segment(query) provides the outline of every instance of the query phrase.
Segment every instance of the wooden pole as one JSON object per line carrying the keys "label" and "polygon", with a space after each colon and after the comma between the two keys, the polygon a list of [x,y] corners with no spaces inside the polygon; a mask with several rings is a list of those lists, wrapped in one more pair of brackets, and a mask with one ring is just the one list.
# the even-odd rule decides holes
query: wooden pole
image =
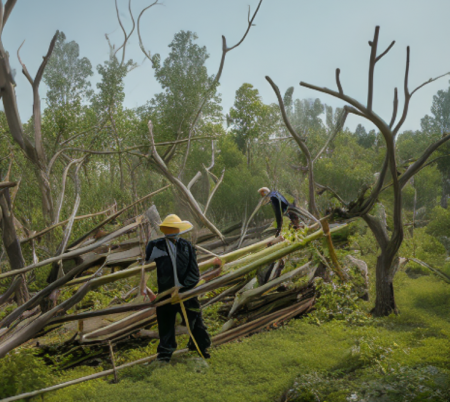
{"label": "wooden pole", "polygon": [[117,368],[116,370],[115,358],[113,350],[113,348],[111,340],[108,341],[109,345],[109,349],[110,353],[111,361],[113,367],[114,379],[114,383],[118,383]]}

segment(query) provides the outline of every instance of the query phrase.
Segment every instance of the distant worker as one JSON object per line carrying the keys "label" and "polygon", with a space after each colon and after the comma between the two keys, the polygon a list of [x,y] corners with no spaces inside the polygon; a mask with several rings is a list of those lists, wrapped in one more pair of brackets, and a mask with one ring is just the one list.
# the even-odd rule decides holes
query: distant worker
{"label": "distant worker", "polygon": [[[200,275],[195,250],[190,242],[179,236],[193,229],[193,225],[187,221],[182,221],[175,213],[167,216],[159,226],[165,237],[150,241],[146,248],[146,262],[156,261],[157,273],[158,294],[175,287],[179,288],[180,293],[195,287],[199,281]],[[177,312],[182,314],[182,306],[179,302],[175,304],[166,304],[156,308],[157,319],[160,342],[157,349],[157,360],[169,362],[173,353],[177,347],[175,335],[175,325]],[[197,350],[196,343],[199,351],[204,358],[210,357],[207,351],[211,344],[210,338],[202,318],[200,304],[196,296],[184,302],[188,322],[186,322],[195,341],[190,337],[187,347],[193,351]]]}
{"label": "distant worker", "polygon": [[295,229],[300,229],[300,224],[298,215],[292,211],[289,210],[289,207],[295,207],[295,205],[288,202],[284,196],[277,191],[270,191],[270,189],[266,187],[261,187],[258,191],[262,198],[267,196],[266,204],[270,202],[274,211],[277,225],[277,229],[276,236],[279,236],[281,232],[283,221],[283,215],[287,215],[291,222],[291,226]]}

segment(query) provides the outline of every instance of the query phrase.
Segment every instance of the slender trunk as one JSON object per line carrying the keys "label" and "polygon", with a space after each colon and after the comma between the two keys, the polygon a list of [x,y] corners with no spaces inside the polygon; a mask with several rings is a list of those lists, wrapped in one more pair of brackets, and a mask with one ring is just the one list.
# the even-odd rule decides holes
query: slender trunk
{"label": "slender trunk", "polygon": [[[1,224],[3,244],[9,259],[11,270],[19,269],[25,267],[25,262],[22,253],[19,240],[16,233],[14,225],[14,218],[11,207],[11,200],[9,192],[9,188],[6,188],[0,192]],[[24,304],[29,298],[28,289],[27,291],[25,276],[21,274],[21,281],[20,285],[15,292],[15,299],[17,304],[20,305]]]}
{"label": "slender trunk", "polygon": [[44,221],[47,227],[48,226],[52,225],[54,212],[53,205],[53,201],[51,192],[50,181],[45,171],[36,167],[35,172],[41,195],[42,203],[42,210]]}
{"label": "slender trunk", "polygon": [[376,297],[375,306],[372,312],[374,316],[386,316],[392,313],[398,313],[395,301],[393,284],[393,280],[395,273],[398,260],[397,255],[399,249],[402,242],[403,236],[401,236],[389,239],[384,220],[384,212],[382,217],[378,218],[370,215],[366,215],[362,217],[369,227],[374,235],[381,251],[377,259],[376,270]]}
{"label": "slender trunk", "polygon": [[386,250],[382,250],[381,255],[377,258],[376,273],[376,297],[375,306],[372,312],[374,316],[389,316],[391,313],[398,314],[395,300],[393,282],[393,277],[390,273],[393,262],[393,258],[389,258],[388,252]]}
{"label": "slender trunk", "polygon": [[110,179],[111,189],[113,188],[114,184],[115,175],[115,171],[113,163],[113,157],[111,157],[110,164]]}
{"label": "slender trunk", "polygon": [[120,153],[119,156],[119,161],[120,179],[120,188],[123,193],[125,190],[124,176],[123,171],[122,157]]}

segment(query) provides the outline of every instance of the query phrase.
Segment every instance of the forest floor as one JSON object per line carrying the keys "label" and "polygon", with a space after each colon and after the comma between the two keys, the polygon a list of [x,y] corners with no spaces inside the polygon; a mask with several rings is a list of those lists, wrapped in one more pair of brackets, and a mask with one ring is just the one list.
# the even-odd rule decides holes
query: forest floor
{"label": "forest floor", "polygon": [[[280,327],[213,349],[207,364],[193,354],[174,358],[170,365],[159,367],[152,365],[134,367],[119,373],[120,383],[111,384],[111,378],[88,382],[45,395],[45,401],[153,401],[257,402],[270,401],[446,401],[450,401],[450,286],[430,275],[413,278],[400,271],[395,278],[396,298],[401,315],[375,319],[367,315],[372,303],[363,302],[361,320],[332,320],[327,322],[311,319],[298,319]],[[59,379],[63,382],[101,369],[81,367],[67,372]],[[148,351],[135,351],[135,358],[143,357]]]}

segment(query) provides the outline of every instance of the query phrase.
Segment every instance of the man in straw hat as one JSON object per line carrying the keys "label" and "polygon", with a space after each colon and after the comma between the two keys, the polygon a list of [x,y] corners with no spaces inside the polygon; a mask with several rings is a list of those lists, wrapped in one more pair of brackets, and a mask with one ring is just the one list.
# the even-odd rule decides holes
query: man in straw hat
{"label": "man in straw hat", "polygon": [[266,187],[261,187],[258,191],[262,198],[267,196],[266,204],[270,202],[274,211],[276,219],[277,229],[276,236],[278,236],[281,232],[283,221],[283,215],[287,213],[287,215],[291,221],[291,226],[295,229],[300,229],[300,224],[298,215],[292,211],[289,210],[290,207],[295,207],[295,205],[288,202],[284,196],[277,191],[272,191]]}
{"label": "man in straw hat", "polygon": [[[181,220],[177,215],[173,214],[167,216],[159,226],[165,237],[154,240],[149,242],[146,249],[146,262],[156,261],[157,270],[158,294],[175,287],[181,293],[195,287],[200,278],[195,249],[190,242],[179,236],[191,230],[193,226],[190,222]],[[160,342],[157,349],[159,361],[170,361],[171,357],[177,346],[175,335],[175,324],[177,312],[184,315],[191,337],[187,346],[191,350],[197,350],[205,359],[210,357],[207,351],[211,344],[210,338],[202,319],[199,300],[195,297],[180,303],[164,305],[156,308],[157,319]]]}

